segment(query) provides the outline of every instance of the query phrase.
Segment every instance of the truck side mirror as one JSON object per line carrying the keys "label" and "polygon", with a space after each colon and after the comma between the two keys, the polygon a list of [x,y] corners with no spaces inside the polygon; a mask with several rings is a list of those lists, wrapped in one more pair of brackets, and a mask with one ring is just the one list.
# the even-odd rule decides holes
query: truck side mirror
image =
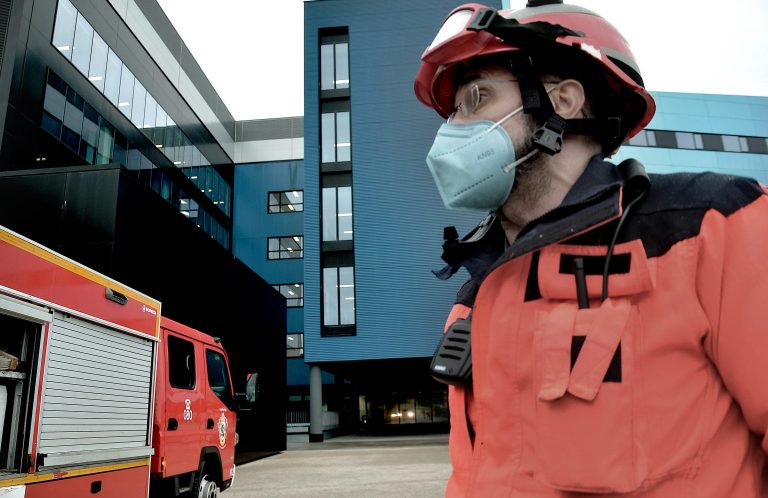
{"label": "truck side mirror", "polygon": [[246,399],[249,403],[253,403],[257,401],[259,396],[259,392],[258,373],[253,373],[249,375],[246,385],[246,391],[245,395]]}

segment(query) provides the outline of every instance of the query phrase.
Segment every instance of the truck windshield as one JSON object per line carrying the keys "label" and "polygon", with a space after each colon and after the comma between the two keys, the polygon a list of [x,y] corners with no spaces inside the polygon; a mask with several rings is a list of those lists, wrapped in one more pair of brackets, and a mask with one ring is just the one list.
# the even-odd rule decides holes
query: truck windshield
{"label": "truck windshield", "polygon": [[227,364],[223,355],[213,350],[206,350],[206,359],[208,375],[208,381],[212,390],[220,399],[225,400],[230,398],[229,380]]}

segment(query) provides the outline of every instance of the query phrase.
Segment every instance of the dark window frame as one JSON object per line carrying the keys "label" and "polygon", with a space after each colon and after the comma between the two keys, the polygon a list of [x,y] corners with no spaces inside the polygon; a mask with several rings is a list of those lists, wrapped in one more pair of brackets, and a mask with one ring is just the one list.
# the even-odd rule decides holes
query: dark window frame
{"label": "dark window frame", "polygon": [[[271,261],[282,260],[288,260],[303,259],[304,255],[304,238],[302,234],[293,234],[295,235],[268,237],[267,240],[267,260]],[[299,245],[299,256],[288,256],[295,252],[288,249],[282,249],[283,245],[282,240],[290,240]],[[274,240],[278,240],[280,249],[275,250],[270,249],[270,243]],[[277,254],[277,257],[272,257],[273,254]],[[300,241],[296,240],[298,237]]]}
{"label": "dark window frame", "polygon": [[[286,358],[304,358],[304,332],[291,332],[286,335]],[[293,345],[290,344],[289,339],[291,336],[295,336],[297,344]]]}
{"label": "dark window frame", "polygon": [[[212,348],[206,347],[205,350],[206,372],[206,376],[208,388],[226,405],[233,399],[233,389],[232,382],[229,376],[229,366],[226,356],[221,352]],[[223,371],[225,383],[225,391],[221,394],[213,387],[211,380],[211,355],[218,355],[223,362]]]}
{"label": "dark window frame", "polygon": [[[303,282],[294,282],[292,283],[273,284],[272,287],[282,295],[286,300],[286,306],[289,308],[304,308],[304,286]],[[282,288],[285,288],[286,290],[299,289],[299,296],[294,297],[282,292]],[[291,304],[290,301],[296,301],[298,304]]]}
{"label": "dark window frame", "polygon": [[[195,352],[195,344],[191,341],[185,338],[168,333],[166,352],[168,360],[166,369],[168,384],[175,389],[194,391],[196,387],[197,375]],[[181,380],[181,375],[172,369],[178,366],[176,352],[172,355],[171,347],[182,346],[192,351],[191,360],[192,358],[191,368],[187,358],[186,369],[187,371],[185,375],[187,381],[191,380],[192,382],[181,383],[176,381]],[[178,351],[182,354],[188,355],[189,351]]]}
{"label": "dark window frame", "polygon": [[[273,191],[268,192],[267,211],[268,214],[300,213],[304,211],[304,189],[291,189],[293,190]],[[301,203],[291,203],[284,194],[292,193],[295,192],[301,193]],[[278,196],[278,203],[272,203],[272,196],[274,195]],[[271,210],[274,206],[278,209],[275,211]],[[294,209],[291,209],[287,206],[294,206]],[[297,210],[296,206],[301,206],[301,208]],[[283,203],[284,197],[287,202]]]}

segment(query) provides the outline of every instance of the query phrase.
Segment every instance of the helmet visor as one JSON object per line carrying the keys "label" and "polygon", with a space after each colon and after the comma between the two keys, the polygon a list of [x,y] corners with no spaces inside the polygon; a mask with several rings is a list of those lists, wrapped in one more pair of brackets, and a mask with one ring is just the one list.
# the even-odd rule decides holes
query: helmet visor
{"label": "helmet visor", "polygon": [[441,27],[434,39],[427,48],[428,53],[444,43],[446,41],[465,31],[465,28],[474,14],[474,9],[464,8],[460,8],[450,14]]}
{"label": "helmet visor", "polygon": [[422,56],[422,61],[438,65],[450,64],[458,60],[466,59],[478,54],[493,41],[498,39],[494,36],[486,32],[466,29],[480,9],[489,10],[480,4],[465,4],[455,9],[451,12],[442,25],[436,36],[424,52]]}

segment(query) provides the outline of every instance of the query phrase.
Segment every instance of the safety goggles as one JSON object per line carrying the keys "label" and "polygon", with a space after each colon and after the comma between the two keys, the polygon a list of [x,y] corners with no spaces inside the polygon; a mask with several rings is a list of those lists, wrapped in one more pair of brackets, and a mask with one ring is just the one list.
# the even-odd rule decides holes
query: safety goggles
{"label": "safety goggles", "polygon": [[[471,119],[480,119],[485,117],[484,112],[498,99],[500,94],[509,91],[508,84],[517,82],[517,79],[512,78],[510,79],[474,79],[458,87],[454,101],[455,105],[453,112],[449,118],[449,123],[459,114],[462,118]],[[561,81],[551,80],[553,81],[541,81],[545,84],[557,84]],[[546,91],[548,94],[554,87]]]}

